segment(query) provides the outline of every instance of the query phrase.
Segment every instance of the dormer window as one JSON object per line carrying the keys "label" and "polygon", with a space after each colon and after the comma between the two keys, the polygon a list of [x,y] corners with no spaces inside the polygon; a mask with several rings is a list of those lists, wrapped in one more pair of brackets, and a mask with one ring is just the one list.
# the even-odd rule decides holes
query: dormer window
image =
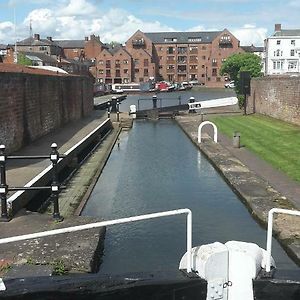
{"label": "dormer window", "polygon": [[177,38],[164,38],[164,41],[167,42],[177,42]]}
{"label": "dormer window", "polygon": [[189,37],[188,40],[190,42],[201,42],[202,40],[202,38],[200,37]]}

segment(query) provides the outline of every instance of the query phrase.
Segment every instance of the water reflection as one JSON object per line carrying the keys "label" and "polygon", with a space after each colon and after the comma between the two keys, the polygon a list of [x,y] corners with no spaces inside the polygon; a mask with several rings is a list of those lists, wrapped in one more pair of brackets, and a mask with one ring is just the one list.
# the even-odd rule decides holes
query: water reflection
{"label": "water reflection", "polygon": [[[97,216],[107,220],[186,207],[191,209],[193,213],[193,246],[200,245],[217,241],[224,242],[231,240],[237,240],[254,242],[265,248],[266,238],[266,233],[252,218],[241,202],[212,166],[191,142],[174,122],[169,120],[153,121],[136,121],[133,128],[130,132],[124,132],[120,138],[120,147],[115,147],[107,164],[88,202],[83,214],[91,216]],[[101,273],[122,273],[131,271],[176,270],[186,247],[186,229],[184,216],[178,216],[135,223],[127,225],[120,225],[108,228],[105,241],[105,253]],[[279,246],[277,242],[274,242],[274,254],[277,265],[281,268],[298,269]]]}

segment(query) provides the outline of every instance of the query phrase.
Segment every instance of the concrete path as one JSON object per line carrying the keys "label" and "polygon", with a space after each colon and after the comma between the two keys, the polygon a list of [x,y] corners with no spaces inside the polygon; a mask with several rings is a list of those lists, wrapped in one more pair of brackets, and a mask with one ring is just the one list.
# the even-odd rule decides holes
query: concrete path
{"label": "concrete path", "polygon": [[[58,150],[61,154],[65,152],[81,140],[103,122],[107,117],[106,113],[102,111],[94,111],[91,115],[85,118],[68,124],[64,127],[59,129],[54,132],[50,133],[18,151],[13,154],[16,155],[50,155],[51,148],[51,144],[55,142],[58,146]],[[8,185],[15,186],[23,186],[44,169],[51,164],[49,160],[8,160],[7,167],[7,179]]]}

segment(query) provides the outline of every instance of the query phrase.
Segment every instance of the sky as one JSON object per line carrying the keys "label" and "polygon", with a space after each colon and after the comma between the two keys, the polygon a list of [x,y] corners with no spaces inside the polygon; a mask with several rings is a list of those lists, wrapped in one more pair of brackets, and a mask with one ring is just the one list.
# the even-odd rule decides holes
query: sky
{"label": "sky", "polygon": [[283,29],[300,29],[300,0],[204,0],[153,0],[149,1],[137,0],[0,0],[0,44],[12,43],[29,37],[31,24],[33,33],[38,33],[44,38],[50,36],[54,39],[81,39],[92,34],[99,35],[102,42],[109,42],[113,41],[124,43],[133,33],[139,29],[145,32],[172,31],[211,31],[227,29],[231,32],[241,41],[241,45],[251,45],[262,46],[265,38],[273,33],[275,23],[281,23]]}

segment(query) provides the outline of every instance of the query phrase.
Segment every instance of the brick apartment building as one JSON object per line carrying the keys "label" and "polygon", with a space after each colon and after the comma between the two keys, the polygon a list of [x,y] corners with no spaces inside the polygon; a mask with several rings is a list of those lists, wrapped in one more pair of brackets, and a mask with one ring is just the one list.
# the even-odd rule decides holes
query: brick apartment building
{"label": "brick apartment building", "polygon": [[208,86],[223,86],[225,78],[220,75],[220,68],[225,59],[234,53],[244,52],[238,40],[225,28],[223,31],[203,32],[171,32],[143,33],[140,29],[127,40],[124,46],[120,44],[106,44],[102,43],[99,36],[92,35],[82,40],[54,40],[50,37],[41,40],[39,34],[18,43],[18,50],[26,52],[38,52],[62,59],[69,59],[81,62],[89,62],[89,68],[96,82],[113,84],[114,83],[146,82],[152,79],[157,81],[162,80],[174,82],[197,81]]}
{"label": "brick apartment building", "polygon": [[102,50],[97,57],[96,61],[97,71],[97,82],[114,83],[141,82],[147,82],[149,79],[162,80],[173,82],[197,81],[208,86],[223,86],[224,78],[219,74],[220,68],[225,59],[232,54],[244,51],[240,48],[239,41],[226,29],[222,31],[210,32],[173,32],[151,33],[144,33],[139,30],[131,37],[127,41],[123,47],[114,52],[108,47]]}

